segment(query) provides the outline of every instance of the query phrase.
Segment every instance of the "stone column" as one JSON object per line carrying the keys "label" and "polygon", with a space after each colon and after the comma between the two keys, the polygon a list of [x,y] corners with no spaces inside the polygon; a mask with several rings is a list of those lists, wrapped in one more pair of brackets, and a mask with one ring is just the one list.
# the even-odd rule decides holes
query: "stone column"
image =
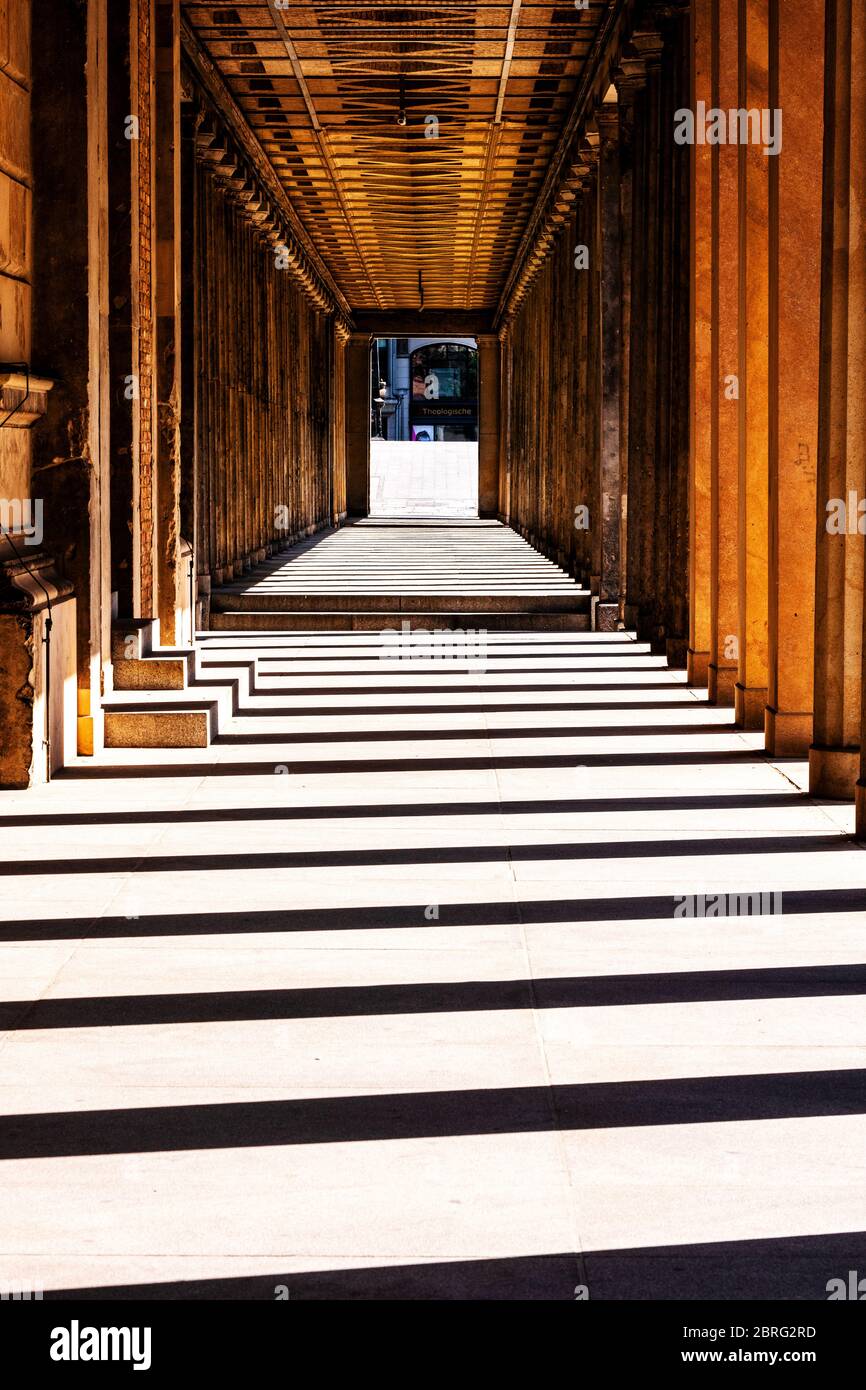
{"label": "stone column", "polygon": [[666,43],[663,77],[664,180],[670,227],[665,246],[665,273],[662,304],[664,337],[667,343],[666,391],[660,395],[664,410],[660,420],[660,455],[665,461],[659,498],[657,533],[664,541],[656,596],[662,621],[660,648],[671,668],[687,668],[689,626],[689,450],[690,334],[691,152],[674,141],[675,113],[688,103],[690,94],[689,5],[681,3],[661,6],[668,18],[664,28]]}
{"label": "stone column", "polygon": [[346,346],[345,353],[346,404],[345,411],[346,433],[347,506],[349,517],[367,516],[369,509],[370,398],[369,336],[352,333]]}
{"label": "stone column", "polygon": [[500,422],[499,460],[499,486],[498,511],[499,519],[506,524],[510,524],[511,510],[511,456],[510,449],[512,408],[511,387],[512,364],[510,334],[510,321],[506,321],[499,334],[500,362],[499,374],[500,394],[499,416]]}
{"label": "stone column", "polygon": [[644,69],[641,60],[625,54],[613,77],[618,99],[620,151],[620,227],[621,321],[620,325],[621,373],[619,432],[620,460],[619,555],[619,622],[627,627],[628,589],[628,554],[629,434],[631,379],[631,332],[633,260],[635,249],[635,201],[634,178],[635,150],[635,105],[638,94],[644,84]]}
{"label": "stone column", "polygon": [[[740,232],[742,253],[739,268],[739,344],[740,414],[738,562],[739,590],[738,636],[739,660],[735,699],[735,722],[744,729],[763,729],[767,699],[769,368],[767,349],[769,333],[769,162],[756,131],[750,128],[748,142],[741,131],[738,147],[740,185],[742,193]],[[763,111],[769,107],[768,0],[742,0],[739,40],[739,109]]]}
{"label": "stone column", "polygon": [[479,437],[478,448],[478,504],[480,517],[496,517],[498,509],[499,481],[499,437],[500,419],[499,340],[495,335],[479,335],[477,339],[478,347]]}
{"label": "stone column", "polygon": [[[718,282],[713,232],[717,216],[714,153],[717,147],[697,142],[692,146],[691,331],[691,356],[689,524],[689,572],[690,612],[687,672],[689,684],[702,687],[708,684],[712,622],[711,583],[712,521],[711,508],[715,436],[714,419],[716,380],[713,347],[713,314]],[[718,17],[716,0],[695,0],[693,24],[691,110],[701,100],[709,110],[714,104],[714,75],[713,54]]]}
{"label": "stone column", "polygon": [[[858,530],[859,508],[866,493],[866,415],[863,410],[866,375],[866,264],[864,260],[864,213],[866,202],[866,17],[860,0],[828,0],[826,15],[824,168],[817,500],[814,739],[810,752],[810,790],[816,795],[851,799],[860,767],[864,554],[864,540]],[[858,791],[862,829],[863,789]]]}
{"label": "stone column", "polygon": [[140,612],[140,571],[136,559],[139,528],[134,419],[139,394],[133,368],[132,323],[134,299],[132,221],[132,167],[136,149],[129,117],[135,110],[131,88],[129,56],[132,41],[131,24],[133,6],[122,4],[108,7],[108,108],[109,366],[111,390],[110,439],[111,587],[116,596],[118,618],[131,618]]}
{"label": "stone column", "polygon": [[[769,347],[771,378],[768,679],[768,701],[765,724],[766,749],[772,754],[805,757],[812,739],[815,531],[803,522],[815,513],[818,421],[821,207],[815,193],[815,171],[822,165],[822,82],[813,57],[823,45],[824,0],[801,0],[796,6],[772,0],[774,46],[771,55],[769,106],[783,111],[783,141],[780,154],[770,157],[771,317]],[[802,76],[807,69],[810,75],[810,100],[802,101]]]}
{"label": "stone column", "polygon": [[629,500],[629,542],[635,549],[636,627],[641,640],[657,640],[660,624],[655,582],[658,564],[655,536],[658,474],[659,356],[660,343],[659,296],[662,277],[661,152],[664,141],[662,126],[662,57],[665,42],[657,28],[648,28],[633,33],[631,43],[644,62],[647,76],[646,90],[640,106],[641,138],[641,227],[635,226],[635,255],[633,263],[642,281],[639,294],[632,293],[632,360],[644,362],[640,391],[632,390],[636,408],[630,422],[630,477],[638,486],[631,488]]}
{"label": "stone column", "polygon": [[594,627],[601,631],[616,631],[620,613],[620,528],[622,487],[620,465],[621,360],[621,334],[622,328],[619,121],[618,102],[603,103],[597,111],[600,146],[598,170],[597,238],[600,284],[600,435],[599,482],[600,516],[598,520],[600,544],[599,591],[594,610]]}
{"label": "stone column", "polygon": [[173,647],[180,639],[183,609],[188,608],[188,590],[182,570],[180,551],[180,336],[181,329],[180,202],[181,143],[180,122],[180,29],[179,0],[156,0],[154,15],[155,51],[155,138],[156,330],[157,437],[156,590],[161,644]]}
{"label": "stone column", "polygon": [[629,282],[629,364],[642,363],[640,371],[630,369],[627,408],[627,427],[624,437],[627,449],[626,482],[626,543],[623,618],[626,629],[637,629],[642,591],[643,569],[642,551],[647,538],[644,533],[644,495],[648,487],[645,445],[645,400],[647,389],[645,333],[648,287],[647,279],[648,185],[649,140],[647,129],[646,65],[635,48],[621,57],[622,78],[615,77],[621,106],[626,113],[625,128],[629,131],[632,169],[631,202],[631,237],[632,249]]}
{"label": "stone column", "polygon": [[[739,415],[740,384],[738,359],[739,201],[738,147],[726,144],[712,146],[716,212],[713,227],[713,260],[718,278],[714,288],[712,359],[715,442],[712,457],[711,498],[711,618],[708,696],[711,703],[733,707],[738,665],[738,579],[737,554]],[[727,110],[738,106],[738,24],[739,0],[714,0],[713,106]]]}
{"label": "stone column", "polygon": [[99,750],[102,739],[100,695],[110,680],[110,543],[107,224],[107,28],[105,0],[94,0],[86,6],[55,6],[47,0],[33,0],[33,33],[38,36],[39,60],[32,96],[34,241],[33,360],[44,364],[55,380],[44,423],[34,435],[34,473],[44,500],[47,544],[63,555],[63,574],[75,588],[77,617],[78,752],[85,755]]}

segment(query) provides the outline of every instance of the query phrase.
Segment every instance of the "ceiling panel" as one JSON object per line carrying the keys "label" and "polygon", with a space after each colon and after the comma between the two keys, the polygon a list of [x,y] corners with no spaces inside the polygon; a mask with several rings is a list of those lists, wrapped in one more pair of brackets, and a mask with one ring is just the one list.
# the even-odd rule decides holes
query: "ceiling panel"
{"label": "ceiling panel", "polygon": [[492,309],[496,303],[572,101],[605,4],[577,10],[574,3],[431,3],[425,0],[364,6],[341,0],[304,4],[246,3],[230,5],[183,4],[185,18],[218,69],[280,179],[296,211],[353,309],[432,308]]}

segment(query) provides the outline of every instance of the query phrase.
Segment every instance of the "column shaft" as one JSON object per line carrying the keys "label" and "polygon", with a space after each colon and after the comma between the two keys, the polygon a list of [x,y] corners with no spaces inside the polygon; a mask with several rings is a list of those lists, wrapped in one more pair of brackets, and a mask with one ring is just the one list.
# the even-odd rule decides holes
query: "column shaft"
{"label": "column shaft", "polygon": [[600,513],[597,527],[600,543],[599,592],[594,610],[595,626],[600,631],[615,631],[619,618],[621,483],[620,458],[621,384],[621,333],[622,329],[619,122],[617,103],[611,102],[599,109],[600,149],[598,183],[598,231],[600,294],[600,439]]}
{"label": "column shaft", "polygon": [[[713,226],[713,260],[717,269],[713,313],[714,328],[712,345],[714,381],[715,446],[712,457],[711,502],[711,622],[708,688],[710,703],[732,707],[738,666],[738,559],[737,555],[739,408],[741,388],[738,360],[738,288],[740,253],[740,195],[737,146],[725,144],[712,146],[715,187]],[[714,34],[714,106],[727,110],[738,106],[738,68],[739,0],[716,0]]]}
{"label": "column shaft", "polygon": [[[711,502],[715,438],[714,417],[716,381],[713,360],[713,319],[716,267],[713,232],[716,216],[716,181],[714,177],[714,146],[696,142],[693,146],[692,206],[693,232],[691,248],[692,345],[689,517],[689,577],[690,605],[688,682],[699,687],[708,683],[712,619],[711,588],[711,545],[712,535]],[[718,16],[716,0],[695,0],[691,110],[701,100],[710,109],[714,103],[713,47]]]}
{"label": "column shaft", "polygon": [[806,0],[794,6],[772,0],[770,108],[783,110],[783,153],[770,158],[770,264],[771,314],[769,348],[771,391],[769,470],[770,524],[769,528],[768,701],[765,726],[766,747],[770,753],[806,757],[812,737],[815,533],[802,519],[814,515],[816,491],[820,318],[821,206],[814,191],[814,173],[822,161],[822,84],[812,85],[809,102],[801,101],[802,74],[823,42],[824,0]]}
{"label": "column shaft", "polygon": [[810,791],[823,796],[851,798],[860,767],[864,554],[864,541],[858,529],[860,500],[866,493],[866,417],[862,387],[866,376],[866,280],[864,276],[864,208],[866,204],[866,53],[863,6],[856,0],[829,0],[826,13],[824,171],[817,503],[814,724],[814,741],[810,753]]}

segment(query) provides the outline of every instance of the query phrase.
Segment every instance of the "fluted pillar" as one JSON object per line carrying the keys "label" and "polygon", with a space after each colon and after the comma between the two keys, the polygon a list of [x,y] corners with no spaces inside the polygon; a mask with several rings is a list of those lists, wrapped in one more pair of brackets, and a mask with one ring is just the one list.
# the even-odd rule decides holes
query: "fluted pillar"
{"label": "fluted pillar", "polygon": [[478,351],[479,396],[478,495],[479,516],[496,517],[498,509],[499,481],[500,386],[499,381],[500,350],[498,338],[493,335],[478,335]]}
{"label": "fluted pillar", "polygon": [[[815,512],[818,421],[821,205],[815,194],[814,172],[822,164],[822,86],[820,65],[813,63],[814,52],[822,46],[825,0],[801,0],[795,5],[773,0],[769,108],[784,111],[782,151],[769,159],[771,236],[771,317],[769,347],[771,375],[768,681],[765,738],[768,753],[806,757],[812,737],[815,529],[802,523]],[[810,69],[810,100],[801,100],[803,70]]]}
{"label": "fluted pillar", "polygon": [[369,509],[370,392],[369,336],[361,334],[352,334],[345,347],[345,380],[346,400],[345,404],[347,508],[349,516],[366,516]]}
{"label": "fluted pillar", "polygon": [[[739,415],[740,380],[738,360],[739,272],[740,247],[739,232],[740,200],[737,146],[713,145],[712,163],[717,211],[713,233],[713,262],[715,269],[712,353],[713,386],[712,397],[714,435],[711,476],[711,615],[708,696],[711,703],[732,707],[738,667],[738,576],[737,553]],[[728,110],[738,105],[738,60],[739,0],[715,0],[713,7],[713,105]]]}
{"label": "fluted pillar", "polygon": [[599,469],[600,515],[599,520],[600,556],[598,601],[594,607],[595,629],[615,632],[619,618],[621,480],[620,457],[622,303],[621,298],[621,245],[619,126],[618,103],[613,101],[602,104],[597,113],[600,141],[598,176],[598,235],[601,315]]}
{"label": "fluted pillar", "polygon": [[160,624],[160,640],[165,645],[175,645],[181,638],[183,610],[189,607],[188,586],[180,555],[180,340],[181,318],[180,233],[180,0],[156,0],[154,14],[155,40],[155,177],[154,181],[156,249],[156,372],[158,427],[156,455],[156,560],[155,565],[156,611]]}
{"label": "fluted pillar", "polygon": [[[741,138],[737,148],[743,205],[740,210],[741,258],[739,268],[739,356],[740,402],[738,570],[739,581],[738,648],[739,662],[735,698],[735,722],[744,729],[763,729],[767,699],[769,368],[767,349],[769,330],[769,160],[760,142]],[[769,0],[741,0],[739,44],[739,108],[766,110],[769,104]]]}
{"label": "fluted pillar", "polygon": [[[866,15],[861,0],[828,0],[826,11],[824,173],[820,358],[815,642],[814,739],[810,754],[810,791],[821,796],[851,798],[860,769],[864,545],[854,510],[866,493],[866,415],[863,408],[866,377],[866,255],[864,249],[866,194]],[[858,790],[862,826],[863,790]]]}
{"label": "fluted pillar", "polygon": [[630,323],[632,362],[641,362],[642,370],[631,374],[629,408],[629,470],[627,587],[624,621],[645,640],[656,636],[658,621],[654,597],[654,570],[655,486],[657,462],[658,315],[657,308],[660,249],[661,66],[664,41],[658,29],[647,27],[632,34],[631,49],[641,63],[645,84],[635,102],[633,211],[633,246]]}
{"label": "fluted pillar", "polygon": [[[716,210],[715,146],[696,142],[692,147],[692,206],[691,291],[692,300],[690,473],[689,494],[689,575],[690,613],[687,664],[688,682],[701,687],[708,683],[712,621],[711,580],[712,523],[711,516],[712,475],[715,434],[713,422],[715,383],[713,340],[713,310],[717,287],[713,235]],[[714,103],[713,76],[713,51],[717,21],[717,0],[695,0],[691,105],[693,111],[700,100],[710,109]]]}

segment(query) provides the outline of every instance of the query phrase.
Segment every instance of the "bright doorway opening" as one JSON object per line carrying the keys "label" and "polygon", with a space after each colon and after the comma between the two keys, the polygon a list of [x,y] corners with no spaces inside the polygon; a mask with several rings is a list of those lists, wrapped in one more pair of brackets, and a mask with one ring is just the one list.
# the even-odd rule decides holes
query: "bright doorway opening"
{"label": "bright doorway opening", "polygon": [[476,339],[389,338],[372,340],[370,362],[370,516],[381,517],[464,519],[478,517],[478,355]]}

